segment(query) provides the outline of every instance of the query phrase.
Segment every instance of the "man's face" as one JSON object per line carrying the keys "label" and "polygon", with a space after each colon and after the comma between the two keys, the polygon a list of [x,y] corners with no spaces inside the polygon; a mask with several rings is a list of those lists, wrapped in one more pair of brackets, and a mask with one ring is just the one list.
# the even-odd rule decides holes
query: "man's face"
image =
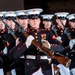
{"label": "man's face", "polygon": [[40,18],[36,18],[38,19],[29,19],[29,25],[34,29],[38,29],[40,24]]}
{"label": "man's face", "polygon": [[5,26],[3,22],[1,20],[0,23],[0,28],[1,30],[5,28]]}
{"label": "man's face", "polygon": [[[65,26],[66,25],[66,19],[65,20],[56,19],[56,21],[59,27],[64,29],[63,25]],[[63,24],[63,25],[62,24]]]}
{"label": "man's face", "polygon": [[11,20],[5,20],[5,21],[9,27],[13,30],[15,29],[15,23]]}
{"label": "man's face", "polygon": [[44,27],[45,29],[49,29],[51,26],[51,22],[49,21],[43,21]]}
{"label": "man's face", "polygon": [[28,19],[18,19],[17,21],[21,26],[22,27],[25,29],[28,28]]}
{"label": "man's face", "polygon": [[71,27],[75,29],[75,22],[71,22],[71,20],[69,23]]}

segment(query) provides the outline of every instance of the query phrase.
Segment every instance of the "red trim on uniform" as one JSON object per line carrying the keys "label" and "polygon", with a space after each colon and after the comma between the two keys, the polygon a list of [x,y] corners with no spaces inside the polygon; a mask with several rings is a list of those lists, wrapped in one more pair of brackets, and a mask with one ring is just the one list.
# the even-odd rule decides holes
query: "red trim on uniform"
{"label": "red trim on uniform", "polygon": [[60,44],[62,44],[62,41],[60,41]]}
{"label": "red trim on uniform", "polygon": [[55,34],[54,36],[53,34],[52,39],[56,40]]}
{"label": "red trim on uniform", "polygon": [[18,41],[18,46],[20,43],[20,41]]}
{"label": "red trim on uniform", "polygon": [[6,44],[7,42],[7,46],[10,46],[10,44],[7,40]]}

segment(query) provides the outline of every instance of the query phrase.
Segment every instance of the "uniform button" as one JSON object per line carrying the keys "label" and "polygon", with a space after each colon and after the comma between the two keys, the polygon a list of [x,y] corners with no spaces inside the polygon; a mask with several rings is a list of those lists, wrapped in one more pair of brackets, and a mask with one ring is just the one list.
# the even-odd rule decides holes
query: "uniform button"
{"label": "uniform button", "polygon": [[37,33],[34,34],[37,35]]}
{"label": "uniform button", "polygon": [[38,38],[36,35],[35,38]]}
{"label": "uniform button", "polygon": [[38,48],[35,49],[40,50]]}
{"label": "uniform button", "polygon": [[73,56],[72,54],[71,56]]}
{"label": "uniform button", "polygon": [[29,63],[26,64],[29,65]]}
{"label": "uniform button", "polygon": [[32,31],[34,31],[33,29]]}

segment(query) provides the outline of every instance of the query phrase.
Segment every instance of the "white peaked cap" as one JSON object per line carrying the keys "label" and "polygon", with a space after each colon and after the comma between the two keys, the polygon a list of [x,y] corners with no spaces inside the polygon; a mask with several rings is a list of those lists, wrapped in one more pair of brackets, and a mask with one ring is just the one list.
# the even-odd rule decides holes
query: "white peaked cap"
{"label": "white peaked cap", "polygon": [[70,20],[75,19],[75,14],[71,14],[67,16],[68,17],[66,18]]}
{"label": "white peaked cap", "polygon": [[6,17],[16,17],[16,15],[14,11],[9,11],[5,14],[3,15]]}
{"label": "white peaked cap", "polygon": [[25,12],[27,10],[18,10],[15,12],[21,11]]}
{"label": "white peaked cap", "polygon": [[58,12],[53,15],[56,15],[58,17],[65,17],[70,13],[66,12]]}
{"label": "white peaked cap", "polygon": [[3,17],[3,13],[1,11],[0,13],[0,17]]}
{"label": "white peaked cap", "polygon": [[35,8],[27,10],[27,12],[26,12],[28,15],[39,14],[44,10],[40,8]]}
{"label": "white peaked cap", "polygon": [[3,17],[5,13],[8,13],[5,11],[1,11],[0,13],[0,17]]}
{"label": "white peaked cap", "polygon": [[44,18],[42,19],[53,19],[51,18],[55,15],[49,14],[40,15]]}
{"label": "white peaked cap", "polygon": [[26,15],[27,15],[25,12],[25,10],[19,10],[15,12],[17,16]]}

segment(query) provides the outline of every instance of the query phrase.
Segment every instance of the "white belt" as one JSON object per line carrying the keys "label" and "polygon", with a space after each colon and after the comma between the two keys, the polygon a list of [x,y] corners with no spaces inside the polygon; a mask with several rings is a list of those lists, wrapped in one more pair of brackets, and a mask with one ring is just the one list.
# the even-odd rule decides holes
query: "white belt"
{"label": "white belt", "polygon": [[[36,56],[32,55],[26,55],[26,59],[36,59]],[[40,56],[39,60],[40,59],[51,59],[46,56]]]}
{"label": "white belt", "polygon": [[20,58],[25,58],[23,54]]}

